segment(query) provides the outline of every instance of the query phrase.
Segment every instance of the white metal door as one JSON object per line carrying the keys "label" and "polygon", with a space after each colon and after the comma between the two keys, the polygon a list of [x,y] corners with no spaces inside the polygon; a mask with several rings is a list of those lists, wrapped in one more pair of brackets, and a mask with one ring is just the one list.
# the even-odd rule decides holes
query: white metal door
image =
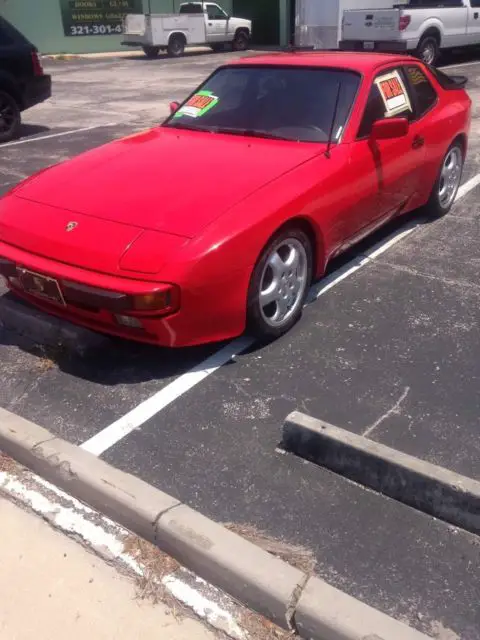
{"label": "white metal door", "polygon": [[217,4],[211,3],[205,3],[206,16],[205,16],[207,23],[207,34],[208,42],[224,42],[228,40],[227,29],[228,31],[228,18],[225,12]]}

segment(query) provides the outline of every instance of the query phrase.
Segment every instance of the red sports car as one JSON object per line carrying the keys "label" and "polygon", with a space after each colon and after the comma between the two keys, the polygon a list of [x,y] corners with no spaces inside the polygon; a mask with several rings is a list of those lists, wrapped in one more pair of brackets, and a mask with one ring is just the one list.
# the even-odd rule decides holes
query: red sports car
{"label": "red sports car", "polygon": [[171,116],[159,127],[103,146],[30,177],[0,200],[0,272],[13,292],[46,311],[99,331],[166,346],[185,346],[231,338],[247,330],[268,340],[283,334],[299,319],[311,281],[322,277],[329,260],[392,218],[424,205],[433,217],[445,214],[453,204],[462,175],[472,108],[462,78],[451,78],[407,56],[332,52],[290,52],[243,59],[218,68],[183,104],[173,104]]}

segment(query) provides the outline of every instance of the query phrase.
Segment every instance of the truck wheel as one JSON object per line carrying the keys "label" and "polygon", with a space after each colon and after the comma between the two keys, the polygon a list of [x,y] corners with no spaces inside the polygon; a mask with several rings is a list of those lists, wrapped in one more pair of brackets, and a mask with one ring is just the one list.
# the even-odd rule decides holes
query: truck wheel
{"label": "truck wheel", "polygon": [[157,57],[159,53],[160,49],[160,47],[156,46],[144,46],[143,49],[145,56],[150,59],[153,59]]}
{"label": "truck wheel", "polygon": [[172,35],[169,41],[167,50],[170,57],[180,57],[184,54],[186,42],[184,36],[178,34]]}
{"label": "truck wheel", "polygon": [[233,51],[247,51],[249,43],[249,38],[248,34],[242,31],[236,33],[232,45]]}
{"label": "truck wheel", "polygon": [[20,130],[21,120],[20,109],[14,97],[5,91],[0,90],[0,143],[3,143],[18,137]]}
{"label": "truck wheel", "polygon": [[417,47],[416,52],[417,57],[421,59],[425,63],[432,66],[435,65],[439,58],[440,50],[439,43],[437,39],[434,35],[425,35],[420,41]]}

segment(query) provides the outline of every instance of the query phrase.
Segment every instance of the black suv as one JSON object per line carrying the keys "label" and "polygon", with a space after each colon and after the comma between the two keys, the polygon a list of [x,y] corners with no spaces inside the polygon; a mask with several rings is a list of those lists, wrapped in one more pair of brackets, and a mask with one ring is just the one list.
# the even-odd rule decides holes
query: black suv
{"label": "black suv", "polygon": [[0,144],[19,136],[22,111],[48,99],[51,95],[51,76],[44,74],[36,47],[32,44],[6,20],[0,16]]}

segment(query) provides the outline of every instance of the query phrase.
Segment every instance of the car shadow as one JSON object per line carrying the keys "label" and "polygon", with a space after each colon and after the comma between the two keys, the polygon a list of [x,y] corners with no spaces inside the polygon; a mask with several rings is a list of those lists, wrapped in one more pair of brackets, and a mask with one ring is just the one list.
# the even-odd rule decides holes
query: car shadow
{"label": "car shadow", "polygon": [[22,124],[19,133],[19,139],[21,139],[36,135],[50,131],[51,129],[50,127],[42,125],[30,124]]}
{"label": "car shadow", "polygon": [[442,54],[438,64],[440,69],[444,66],[456,65],[480,61],[480,46],[474,46],[472,47],[467,47],[459,49],[445,50]]}
{"label": "car shadow", "polygon": [[[43,359],[66,374],[106,386],[114,386],[122,384],[135,384],[173,378],[182,375],[218,351],[226,342],[216,343],[195,347],[175,349],[137,343],[118,338],[108,338],[103,345],[89,350],[83,355],[61,345],[53,346],[31,343],[28,338],[0,329],[0,344],[14,346],[38,358]],[[385,241],[393,234],[399,233],[412,224],[424,225],[430,222],[422,216],[418,211],[406,215],[387,224],[366,239],[331,262],[325,275],[332,277],[351,262],[366,254],[376,245]],[[268,342],[256,342],[245,351],[244,355],[259,352],[268,346]]]}

